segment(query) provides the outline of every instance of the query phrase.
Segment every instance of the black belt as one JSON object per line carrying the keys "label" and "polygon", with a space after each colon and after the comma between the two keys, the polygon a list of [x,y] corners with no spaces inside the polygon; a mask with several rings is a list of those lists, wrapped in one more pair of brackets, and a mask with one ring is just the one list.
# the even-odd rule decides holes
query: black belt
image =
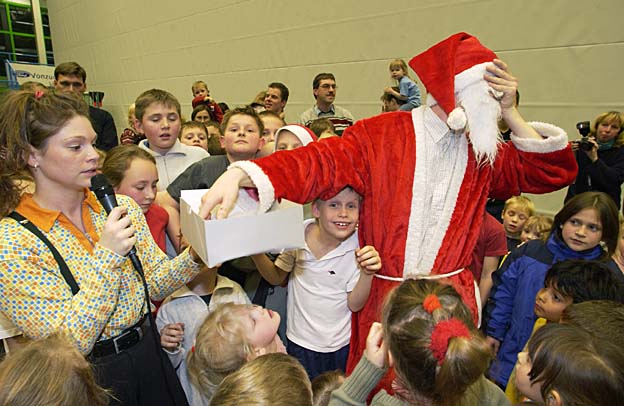
{"label": "black belt", "polygon": [[91,357],[98,358],[113,354],[118,354],[123,351],[128,349],[139,343],[150,327],[149,318],[145,315],[137,324],[123,332],[119,335],[110,339],[103,340],[96,342],[90,355]]}

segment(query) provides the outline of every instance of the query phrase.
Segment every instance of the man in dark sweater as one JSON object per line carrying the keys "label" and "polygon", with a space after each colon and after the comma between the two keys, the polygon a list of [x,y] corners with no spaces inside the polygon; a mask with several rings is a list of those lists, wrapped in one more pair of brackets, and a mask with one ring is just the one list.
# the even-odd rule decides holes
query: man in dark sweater
{"label": "man in dark sweater", "polygon": [[[103,151],[108,151],[118,144],[117,131],[111,114],[102,109],[91,106],[89,106],[89,115],[94,129],[97,135],[95,147]],[[59,65],[55,68],[54,75],[55,76],[54,85],[56,91],[72,91],[81,95],[87,90],[86,79],[86,71],[77,62],[67,62]]]}

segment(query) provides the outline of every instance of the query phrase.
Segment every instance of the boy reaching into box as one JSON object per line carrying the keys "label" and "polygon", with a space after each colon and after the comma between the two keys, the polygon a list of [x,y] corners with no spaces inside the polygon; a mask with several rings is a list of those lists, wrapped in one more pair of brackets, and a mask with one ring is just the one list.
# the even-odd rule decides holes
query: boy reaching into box
{"label": "boy reaching into box", "polygon": [[261,275],[272,284],[279,285],[290,275],[288,286],[287,323],[288,353],[299,359],[312,379],[323,372],[338,369],[345,371],[351,332],[351,313],[361,310],[369,296],[373,276],[381,267],[381,259],[373,246],[358,247],[357,227],[361,196],[347,186],[335,196],[325,201],[318,199],[312,203],[312,212],[315,218],[304,221],[306,247],[281,254],[273,264],[265,254],[251,256]]}

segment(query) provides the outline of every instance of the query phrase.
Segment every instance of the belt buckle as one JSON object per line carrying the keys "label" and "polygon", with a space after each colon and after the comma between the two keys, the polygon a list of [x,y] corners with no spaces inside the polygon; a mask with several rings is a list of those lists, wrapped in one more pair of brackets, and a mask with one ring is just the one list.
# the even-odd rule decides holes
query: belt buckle
{"label": "belt buckle", "polygon": [[115,353],[118,354],[126,348],[120,348],[120,344],[117,342],[125,338],[129,335],[134,331],[136,331],[138,335],[139,338],[138,338],[137,342],[141,340],[143,337],[143,333],[140,327],[141,326],[136,326],[132,328],[123,333],[117,337],[113,338],[113,344],[115,349]]}
{"label": "belt buckle", "polygon": [[126,334],[123,334],[117,337],[113,338],[113,342],[115,351],[115,354],[119,354],[120,351],[117,342],[117,340],[123,337]]}

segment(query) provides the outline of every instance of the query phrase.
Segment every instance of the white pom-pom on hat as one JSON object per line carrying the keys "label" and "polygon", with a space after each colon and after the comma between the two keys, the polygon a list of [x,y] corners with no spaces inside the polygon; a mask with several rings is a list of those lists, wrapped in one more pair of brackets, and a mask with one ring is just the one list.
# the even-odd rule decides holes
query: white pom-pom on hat
{"label": "white pom-pom on hat", "polygon": [[467,118],[463,108],[459,107],[455,107],[448,116],[447,121],[448,126],[453,130],[457,131],[464,130],[467,124]]}

